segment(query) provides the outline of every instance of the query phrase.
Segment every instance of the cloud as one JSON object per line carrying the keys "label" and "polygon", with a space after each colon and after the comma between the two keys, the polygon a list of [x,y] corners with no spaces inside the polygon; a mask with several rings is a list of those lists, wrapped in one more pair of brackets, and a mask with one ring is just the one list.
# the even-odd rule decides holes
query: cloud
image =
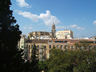
{"label": "cloud", "polygon": [[46,25],[52,25],[54,23],[55,24],[59,24],[60,23],[59,19],[55,16],[54,17],[48,9],[45,14],[43,13],[40,14],[39,18],[43,20]]}
{"label": "cloud", "polygon": [[94,23],[92,24],[96,24],[96,20],[92,22]]}
{"label": "cloud", "polygon": [[56,29],[65,29],[65,26],[56,26]]}
{"label": "cloud", "polygon": [[19,6],[22,7],[29,7],[29,5],[26,1],[25,3],[25,0],[15,0],[17,1]]}
{"label": "cloud", "polygon": [[30,13],[31,12],[26,12],[18,11],[17,9],[18,14],[26,18],[28,18],[34,21],[38,21],[39,17],[38,19],[38,15]]}
{"label": "cloud", "polygon": [[79,30],[84,30],[84,28],[79,26],[75,24],[67,26],[58,26],[55,28],[60,29],[68,29],[73,28]]}
{"label": "cloud", "polygon": [[74,25],[70,25],[70,27],[75,28],[79,27],[75,24]]}
{"label": "cloud", "polygon": [[70,29],[70,26],[56,26],[56,29]]}
{"label": "cloud", "polygon": [[70,24],[70,28],[74,28],[78,30],[84,30],[84,28],[79,26],[75,24],[71,25]]}
{"label": "cloud", "polygon": [[23,26],[23,29],[26,30],[32,30],[34,28],[31,26]]}
{"label": "cloud", "polygon": [[22,17],[28,18],[34,21],[37,21],[42,20],[45,25],[49,26],[53,24],[54,23],[55,24],[59,24],[60,23],[59,19],[55,16],[54,17],[48,9],[46,12],[47,13],[41,13],[40,15],[34,14],[30,12],[22,11],[17,11],[19,15],[24,16]]}

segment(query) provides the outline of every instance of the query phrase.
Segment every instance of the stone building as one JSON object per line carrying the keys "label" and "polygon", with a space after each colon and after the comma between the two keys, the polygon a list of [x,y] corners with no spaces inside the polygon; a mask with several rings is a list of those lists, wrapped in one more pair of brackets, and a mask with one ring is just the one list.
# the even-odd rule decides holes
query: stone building
{"label": "stone building", "polygon": [[51,34],[51,38],[54,39],[56,38],[56,33],[55,24],[53,24],[52,27]]}
{"label": "stone building", "polygon": [[51,32],[41,31],[34,31],[29,33],[28,36],[29,39],[55,39],[56,38],[56,34],[55,23],[54,25],[53,23]]}
{"label": "stone building", "polygon": [[[74,50],[81,50],[82,49],[83,50],[83,48],[78,48],[75,46],[76,43],[79,43],[80,41],[82,41],[82,40],[79,40],[77,39],[76,41],[75,39],[47,39],[45,40],[45,39],[40,39],[38,40],[38,39],[36,40],[35,38],[34,40],[28,40],[26,41],[27,49],[28,49],[28,60],[30,60],[31,59],[31,55],[32,55],[32,48],[33,46],[35,44],[38,50],[37,50],[37,54],[40,61],[43,61],[47,59],[50,57],[50,50],[53,49],[55,47],[56,49],[60,49],[64,51],[66,50],[73,50],[74,51]],[[90,46],[92,48],[95,46],[96,47],[96,44],[93,45],[93,42],[94,40],[92,40],[90,39],[90,40],[85,40],[92,43],[92,46]],[[84,40],[83,40],[84,41]],[[89,48],[89,47],[88,47]],[[88,49],[87,50],[88,50]]]}
{"label": "stone building", "polygon": [[56,34],[56,38],[59,39],[73,39],[73,32],[70,30],[66,30],[62,31],[57,31]]}
{"label": "stone building", "polygon": [[51,32],[37,31],[32,32],[28,34],[28,38],[25,38],[25,36],[21,36],[21,37],[20,41],[18,45],[19,45],[19,48],[24,49],[24,59],[29,60],[30,62],[32,54],[32,50],[35,43],[37,50],[37,54],[35,55],[37,55],[39,60],[42,61],[47,60],[45,59],[49,59],[50,55],[50,50],[54,48],[64,50],[62,51],[69,50],[84,50],[83,48],[85,47],[76,47],[76,45],[74,44],[81,42],[79,41],[85,40],[89,42],[87,43],[91,43],[90,47],[87,47],[87,50],[91,49],[95,47],[96,47],[96,42],[93,42],[96,40],[92,39],[73,39],[73,32],[71,30],[57,31],[56,33],[55,24],[54,25],[53,23]]}
{"label": "stone building", "polygon": [[50,33],[50,32],[39,31],[35,31],[28,34],[28,36],[29,39],[50,39],[51,38]]}
{"label": "stone building", "polygon": [[48,53],[49,54],[48,50],[49,52],[48,48],[49,50],[48,45],[48,40],[42,39],[44,40],[40,39],[39,40],[37,39],[33,39],[31,40],[27,40],[26,43],[28,51],[28,60],[32,59],[31,58],[33,45],[35,44],[37,49],[37,54],[40,61],[44,61],[44,60],[49,58],[49,57]]}

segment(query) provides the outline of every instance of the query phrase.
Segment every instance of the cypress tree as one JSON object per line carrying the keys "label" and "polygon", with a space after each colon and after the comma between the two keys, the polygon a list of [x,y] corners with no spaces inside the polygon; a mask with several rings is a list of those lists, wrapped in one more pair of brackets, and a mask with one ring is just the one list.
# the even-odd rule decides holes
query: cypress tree
{"label": "cypress tree", "polygon": [[22,53],[22,50],[18,50],[18,49],[17,45],[20,38],[21,31],[19,29],[19,25],[14,23],[16,23],[16,20],[15,19],[12,15],[12,10],[10,10],[10,6],[11,4],[10,0],[0,0],[0,63],[1,69],[0,67],[1,71],[6,72],[17,72],[17,71],[21,72],[22,68],[23,61],[21,51]]}
{"label": "cypress tree", "polygon": [[32,68],[32,72],[39,72],[38,62],[37,49],[35,43],[32,49],[32,53],[31,60]]}

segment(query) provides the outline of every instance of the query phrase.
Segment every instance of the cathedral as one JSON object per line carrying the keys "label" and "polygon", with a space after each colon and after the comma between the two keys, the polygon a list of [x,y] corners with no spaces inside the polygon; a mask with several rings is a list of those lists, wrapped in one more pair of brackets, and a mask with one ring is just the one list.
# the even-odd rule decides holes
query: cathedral
{"label": "cathedral", "polygon": [[52,29],[51,32],[39,31],[30,32],[28,35],[28,38],[31,39],[55,39],[56,37],[56,30],[54,22],[52,25]]}

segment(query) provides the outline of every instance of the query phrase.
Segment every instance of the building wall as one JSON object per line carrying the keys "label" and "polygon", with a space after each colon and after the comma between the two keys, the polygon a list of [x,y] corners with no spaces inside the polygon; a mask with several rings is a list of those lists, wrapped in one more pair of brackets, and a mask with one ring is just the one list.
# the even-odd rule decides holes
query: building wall
{"label": "building wall", "polygon": [[[84,50],[84,47],[80,47],[82,48],[78,47],[80,48],[76,47],[75,43],[79,43],[80,40],[68,39],[53,39],[51,40],[33,40],[35,41],[31,40],[30,42],[27,42],[28,49],[27,47],[28,51],[28,60],[32,59],[31,58],[32,52],[32,45],[36,44],[34,45],[36,45],[38,50],[37,49],[37,54],[40,61],[45,61],[43,60],[49,59],[50,55],[50,50],[54,48],[64,50],[62,51],[69,50],[74,50],[72,51],[77,50]],[[91,43],[94,44],[89,47],[91,48],[87,47],[86,51],[87,50],[94,48],[94,45],[96,48],[96,44]],[[92,42],[92,40],[89,41]]]}
{"label": "building wall", "polygon": [[32,32],[28,34],[29,39],[50,39],[50,32],[37,31],[36,32]]}
{"label": "building wall", "polygon": [[[48,44],[44,43],[35,43],[37,50],[37,54],[40,61],[45,61],[43,60],[48,59],[48,52],[49,54],[48,50],[49,52],[48,48]],[[28,60],[30,60],[32,55],[32,50],[34,43],[27,43],[28,49]]]}
{"label": "building wall", "polygon": [[21,38],[19,42],[18,43],[18,48],[23,50],[24,55],[22,57],[25,59],[27,59],[28,55],[27,47],[26,46],[26,42],[27,38],[26,40],[25,35],[21,35]]}
{"label": "building wall", "polygon": [[72,39],[73,37],[73,32],[70,30],[65,30],[63,31],[57,31],[56,34],[56,38],[59,39]]}
{"label": "building wall", "polygon": [[20,49],[24,49],[25,45],[25,37],[22,36],[20,40]]}
{"label": "building wall", "polygon": [[[50,55],[50,50],[54,48],[55,46],[55,48],[64,50],[69,49],[70,51],[69,45],[72,45],[72,47],[74,43],[71,44],[70,42],[66,42],[66,40],[59,40],[55,39],[57,40],[32,40],[29,42],[27,42],[28,56],[28,60],[32,59],[31,58],[33,45],[35,44],[37,49],[39,49],[37,51],[38,57],[40,61],[45,61],[43,60],[49,59]],[[65,48],[65,46],[66,46],[66,47]]]}

